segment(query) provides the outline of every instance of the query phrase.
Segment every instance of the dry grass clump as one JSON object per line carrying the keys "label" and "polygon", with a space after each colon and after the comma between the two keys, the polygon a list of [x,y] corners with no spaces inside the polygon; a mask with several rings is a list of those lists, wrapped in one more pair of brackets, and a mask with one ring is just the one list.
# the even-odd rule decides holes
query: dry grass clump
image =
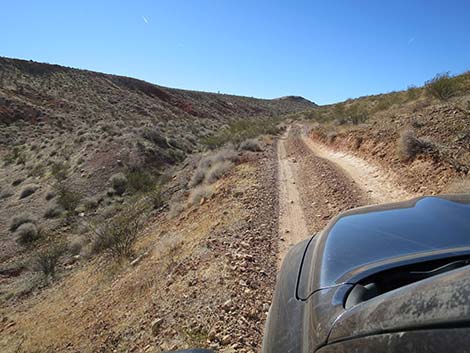
{"label": "dry grass clump", "polygon": [[212,186],[208,185],[201,185],[192,190],[189,196],[189,202],[194,205],[201,204],[212,196],[213,192]]}
{"label": "dry grass clump", "polygon": [[10,228],[9,226],[10,231],[14,232],[15,231],[23,224],[28,223],[32,223],[34,224],[38,221],[35,217],[28,213],[25,212],[13,217],[10,223]]}
{"label": "dry grass clump", "polygon": [[191,188],[199,185],[205,182],[212,183],[219,179],[222,176],[232,167],[234,162],[238,161],[239,157],[235,150],[231,149],[223,149],[215,153],[210,154],[202,158],[199,163],[197,168],[192,177],[188,185]]}
{"label": "dry grass clump", "polygon": [[17,240],[19,244],[26,245],[31,243],[34,241],[39,238],[39,233],[37,228],[35,224],[31,223],[23,223],[23,224],[19,226],[15,233],[17,236]]}
{"label": "dry grass clump", "polygon": [[10,187],[4,187],[0,192],[0,199],[5,199],[10,197],[14,195],[14,190]]}
{"label": "dry grass clump", "polygon": [[125,192],[127,187],[128,181],[126,177],[123,173],[118,173],[111,176],[110,180],[111,184],[117,195],[121,195]]}
{"label": "dry grass clump", "polygon": [[260,142],[256,139],[247,139],[240,144],[239,149],[242,150],[250,151],[255,152],[261,152],[263,149]]}
{"label": "dry grass clump", "polygon": [[416,137],[413,130],[404,130],[400,135],[397,142],[397,152],[399,157],[402,161],[406,161],[414,159],[418,154],[427,153],[431,153],[436,151],[436,146],[429,140],[425,138],[420,138]]}
{"label": "dry grass clump", "polygon": [[54,198],[55,196],[56,198],[56,192],[53,190],[51,190],[47,192],[45,198],[48,201]]}
{"label": "dry grass clump", "polygon": [[60,217],[64,211],[64,210],[61,206],[56,203],[53,203],[48,205],[44,213],[44,217],[50,219]]}
{"label": "dry grass clump", "polygon": [[86,243],[85,239],[83,237],[75,236],[69,241],[68,246],[68,251],[73,255],[79,255],[84,247]]}
{"label": "dry grass clump", "polygon": [[21,190],[19,199],[22,199],[27,197],[31,195],[36,192],[39,188],[39,186],[34,184],[28,184]]}
{"label": "dry grass clump", "polygon": [[86,210],[92,210],[97,208],[99,204],[99,199],[96,197],[87,197],[82,201],[83,205]]}
{"label": "dry grass clump", "polygon": [[333,143],[335,140],[337,136],[337,133],[334,131],[330,131],[332,132],[328,132],[326,136],[328,144],[329,143]]}
{"label": "dry grass clump", "polygon": [[179,201],[173,201],[175,202],[170,202],[168,216],[170,217],[168,218],[173,218],[177,216],[184,210],[184,206],[183,202]]}
{"label": "dry grass clump", "polygon": [[225,175],[229,170],[233,167],[234,163],[230,161],[226,160],[225,161],[219,162],[216,163],[211,166],[209,170],[207,170],[205,177],[205,181],[209,184],[211,184],[215,182]]}

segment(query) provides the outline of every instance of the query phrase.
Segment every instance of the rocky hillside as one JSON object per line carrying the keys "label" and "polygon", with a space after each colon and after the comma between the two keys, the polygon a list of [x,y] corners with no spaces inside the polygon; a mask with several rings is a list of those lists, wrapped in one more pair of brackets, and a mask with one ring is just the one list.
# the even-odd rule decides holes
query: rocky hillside
{"label": "rocky hillside", "polygon": [[[77,237],[90,229],[83,229],[83,223],[102,223],[116,215],[142,195],[152,202],[155,209],[166,207],[175,190],[165,190],[162,197],[162,185],[172,178],[171,168],[181,164],[190,156],[228,141],[237,144],[231,153],[246,139],[262,133],[275,131],[285,115],[312,108],[315,104],[300,97],[286,97],[269,100],[166,88],[136,79],[16,59],[0,58],[0,201],[0,300],[21,296],[35,286],[22,277],[29,276],[38,253],[43,254],[43,260],[55,257],[49,252],[51,244],[65,244],[69,255],[80,254],[81,241]],[[211,171],[211,180],[215,180],[231,165],[231,161],[217,160],[219,169]],[[22,283],[27,283],[27,291],[22,290]],[[207,170],[213,161],[205,164]]]}
{"label": "rocky hillside", "polygon": [[423,87],[411,87],[405,91],[372,96],[368,96],[314,109],[300,116],[313,121],[312,137],[341,150],[350,151],[379,165],[387,170],[412,192],[428,194],[460,192],[470,192],[470,181],[469,177],[470,165],[470,72],[453,77],[446,74],[438,75],[425,83]]}

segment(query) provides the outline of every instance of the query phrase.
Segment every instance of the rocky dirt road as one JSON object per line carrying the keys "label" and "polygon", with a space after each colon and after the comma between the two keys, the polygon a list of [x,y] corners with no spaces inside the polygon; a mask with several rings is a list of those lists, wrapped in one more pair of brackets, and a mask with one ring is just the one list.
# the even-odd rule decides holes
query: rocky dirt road
{"label": "rocky dirt road", "polygon": [[346,153],[335,151],[315,141],[308,137],[307,128],[301,125],[294,125],[286,133],[278,142],[278,153],[279,213],[279,260],[283,257],[292,245],[321,230],[331,218],[340,212],[351,208],[365,205],[398,201],[415,196],[403,190],[385,173],[377,167],[371,165],[362,159]]}

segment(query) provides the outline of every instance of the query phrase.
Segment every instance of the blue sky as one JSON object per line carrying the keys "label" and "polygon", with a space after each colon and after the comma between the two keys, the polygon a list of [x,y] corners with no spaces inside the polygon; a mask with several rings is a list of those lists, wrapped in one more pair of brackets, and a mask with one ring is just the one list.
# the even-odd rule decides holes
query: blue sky
{"label": "blue sky", "polygon": [[470,69],[470,1],[365,1],[282,1],[246,0],[90,1],[28,1],[17,0],[2,2],[0,16],[0,56],[21,58],[135,77],[165,86],[268,98],[286,95],[301,95],[320,104],[330,103],[364,95],[406,89],[410,84],[419,85],[439,72],[459,73]]}

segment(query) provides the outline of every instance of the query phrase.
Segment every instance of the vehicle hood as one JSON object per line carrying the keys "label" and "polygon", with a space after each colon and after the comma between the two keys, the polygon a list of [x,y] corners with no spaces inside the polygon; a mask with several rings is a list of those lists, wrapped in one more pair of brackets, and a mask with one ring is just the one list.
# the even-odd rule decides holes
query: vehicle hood
{"label": "vehicle hood", "polygon": [[333,220],[318,237],[314,251],[313,273],[315,277],[311,283],[310,289],[314,291],[321,289],[348,283],[354,284],[360,277],[368,275],[379,267],[383,268],[415,262],[443,257],[455,256],[470,253],[470,195],[449,195],[447,196],[417,198],[406,202],[359,208],[341,214]]}
{"label": "vehicle hood", "polygon": [[470,327],[470,270],[468,266],[463,268],[451,271],[395,290],[384,294],[357,305],[347,311],[336,320],[330,333],[328,344],[353,338],[395,332],[401,332],[413,330],[464,327]]}

